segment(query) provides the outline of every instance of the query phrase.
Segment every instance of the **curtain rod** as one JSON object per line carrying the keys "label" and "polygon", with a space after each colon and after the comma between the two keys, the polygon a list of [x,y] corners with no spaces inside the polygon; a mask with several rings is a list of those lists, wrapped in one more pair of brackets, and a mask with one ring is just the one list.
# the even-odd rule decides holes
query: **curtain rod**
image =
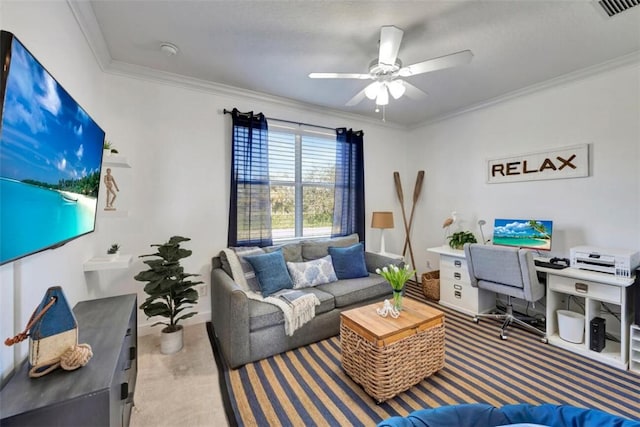
{"label": "curtain rod", "polygon": [[[291,124],[294,124],[302,126],[307,126],[326,129],[335,131],[337,129],[335,128],[334,128],[323,126],[306,123],[282,119],[271,117],[265,117],[269,120],[273,120]],[[226,109],[224,109],[223,112],[225,114],[230,114],[233,112]]]}

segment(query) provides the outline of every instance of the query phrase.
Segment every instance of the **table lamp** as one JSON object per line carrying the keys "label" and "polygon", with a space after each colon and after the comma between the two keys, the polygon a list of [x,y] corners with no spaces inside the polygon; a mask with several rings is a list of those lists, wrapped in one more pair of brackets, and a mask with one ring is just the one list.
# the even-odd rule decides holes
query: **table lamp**
{"label": "table lamp", "polygon": [[382,254],[386,253],[385,246],[384,234],[384,230],[387,229],[394,228],[393,213],[386,211],[380,211],[376,212],[373,212],[372,219],[371,227],[381,229],[381,242],[380,253]]}

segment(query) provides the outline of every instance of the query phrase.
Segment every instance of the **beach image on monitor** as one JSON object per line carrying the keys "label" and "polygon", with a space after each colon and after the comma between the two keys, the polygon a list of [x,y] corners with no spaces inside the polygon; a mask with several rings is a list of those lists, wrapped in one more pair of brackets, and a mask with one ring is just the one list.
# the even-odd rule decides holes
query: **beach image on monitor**
{"label": "beach image on monitor", "polygon": [[104,132],[21,44],[13,38],[11,62],[7,79],[0,136],[0,264],[37,251],[60,244],[94,230],[101,166]]}
{"label": "beach image on monitor", "polygon": [[494,223],[494,228],[493,243],[497,245],[510,246],[543,250],[551,250],[552,221],[546,220],[529,220],[507,219],[496,219]]}

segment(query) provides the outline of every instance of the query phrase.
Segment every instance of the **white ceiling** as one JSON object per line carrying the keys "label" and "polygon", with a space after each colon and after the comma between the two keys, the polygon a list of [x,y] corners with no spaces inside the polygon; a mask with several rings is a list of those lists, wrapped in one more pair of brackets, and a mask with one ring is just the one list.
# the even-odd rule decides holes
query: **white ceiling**
{"label": "white ceiling", "polygon": [[[179,0],[165,1],[69,1],[103,67],[126,69],[141,73],[162,71],[176,78],[228,86],[288,99],[329,109],[378,118],[373,101],[366,99],[355,107],[345,107],[345,103],[369,83],[363,80],[314,80],[307,77],[310,72],[342,72],[367,73],[370,60],[377,58],[380,26],[393,25],[406,30],[398,56],[406,65],[466,49],[472,50],[474,57],[470,64],[411,77],[406,80],[429,94],[426,100],[418,102],[405,97],[390,102],[386,109],[386,122],[410,126],[469,109],[526,91],[614,65],[638,61],[640,57],[640,7],[635,7],[611,18],[606,17],[597,4],[589,0],[395,1],[252,1],[236,0],[202,1]],[[170,58],[159,50],[161,42],[171,42],[179,47],[179,54]]]}

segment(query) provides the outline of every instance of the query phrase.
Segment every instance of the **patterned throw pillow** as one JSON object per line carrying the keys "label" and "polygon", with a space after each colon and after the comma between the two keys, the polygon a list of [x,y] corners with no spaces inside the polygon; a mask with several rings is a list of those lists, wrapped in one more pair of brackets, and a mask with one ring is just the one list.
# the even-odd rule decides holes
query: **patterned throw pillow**
{"label": "patterned throw pillow", "polygon": [[287,262],[287,268],[294,284],[294,289],[304,288],[337,281],[338,279],[334,270],[331,256],[327,255],[325,257],[306,262]]}

